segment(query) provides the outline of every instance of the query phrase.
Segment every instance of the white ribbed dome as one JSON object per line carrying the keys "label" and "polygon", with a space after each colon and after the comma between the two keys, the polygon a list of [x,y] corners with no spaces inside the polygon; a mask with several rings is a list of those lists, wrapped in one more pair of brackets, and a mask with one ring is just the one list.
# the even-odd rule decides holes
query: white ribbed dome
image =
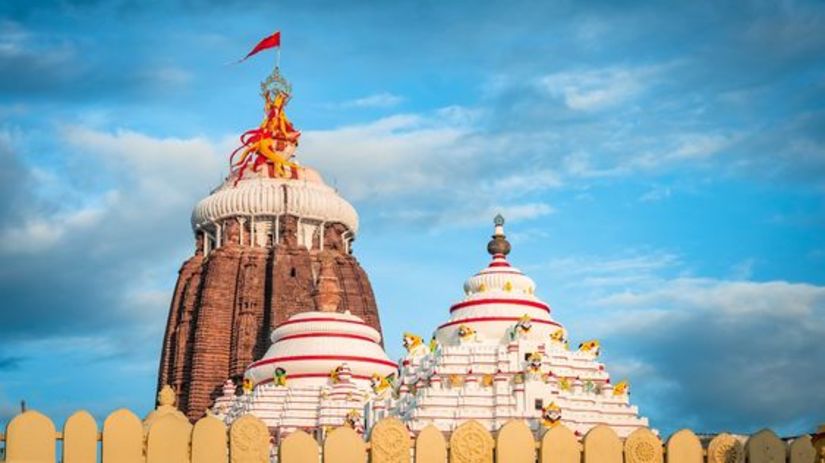
{"label": "white ribbed dome", "polygon": [[530,298],[534,298],[535,284],[531,278],[525,275],[517,268],[510,266],[503,255],[496,255],[491,263],[488,267],[483,269],[475,275],[467,279],[464,285],[464,291],[470,297],[481,292],[494,291],[500,291],[529,296]]}
{"label": "white ribbed dome", "polygon": [[286,370],[289,384],[304,386],[327,384],[329,373],[344,362],[350,368],[354,382],[367,386],[372,375],[377,373],[384,377],[396,371],[397,365],[389,359],[380,345],[381,337],[379,332],[368,325],[359,317],[346,313],[314,311],[296,314],[278,326],[273,332],[271,337],[273,343],[262,359],[251,364],[244,375],[256,384],[270,382],[277,366]]}
{"label": "white ribbed dome", "polygon": [[354,235],[358,228],[358,216],[353,206],[337,194],[334,189],[326,185],[318,174],[311,169],[303,168],[299,179],[272,178],[262,175],[253,175],[249,173],[235,185],[234,177],[230,177],[224,184],[198,203],[194,208],[191,220],[194,230],[219,220],[235,216],[276,216],[288,214],[304,219],[310,219],[329,223],[338,222],[343,223]]}
{"label": "white ribbed dome", "polygon": [[476,341],[495,344],[509,342],[509,330],[525,315],[530,318],[531,329],[525,337],[539,342],[548,341],[551,334],[563,327],[550,316],[551,309],[547,304],[535,296],[536,285],[532,279],[510,265],[503,252],[509,252],[510,244],[506,242],[503,232],[503,219],[497,219],[496,230],[488,250],[494,257],[488,266],[466,280],[464,286],[465,298],[450,307],[450,319],[438,328],[436,335],[440,343],[450,345],[459,344],[458,329],[464,324],[477,332]]}

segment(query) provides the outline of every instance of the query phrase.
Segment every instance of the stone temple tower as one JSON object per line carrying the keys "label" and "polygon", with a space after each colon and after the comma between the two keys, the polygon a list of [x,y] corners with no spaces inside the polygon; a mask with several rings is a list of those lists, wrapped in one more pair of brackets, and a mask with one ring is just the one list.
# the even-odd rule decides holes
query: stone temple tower
{"label": "stone temple tower", "polygon": [[296,164],[292,158],[300,133],[292,127],[283,110],[292,90],[276,70],[262,85],[266,117],[259,128],[248,131],[242,138],[242,146],[232,156],[230,174],[222,184],[195,206],[191,220],[195,241],[195,254],[182,265],[170,308],[160,361],[158,389],[169,383],[176,392],[180,408],[191,419],[199,419],[219,394],[226,378],[240,379],[248,365],[262,356],[269,346],[269,335],[274,327],[296,313],[317,309],[322,263],[325,275],[333,271],[339,285],[339,311],[349,311],[380,331],[379,318],[373,293],[368,277],[352,253],[352,244],[358,230],[358,215],[352,206],[327,185],[316,171]]}

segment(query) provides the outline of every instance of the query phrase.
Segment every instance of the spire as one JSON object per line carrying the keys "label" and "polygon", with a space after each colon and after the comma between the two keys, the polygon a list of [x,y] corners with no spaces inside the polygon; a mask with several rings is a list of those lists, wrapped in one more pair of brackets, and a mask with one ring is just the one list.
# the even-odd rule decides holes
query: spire
{"label": "spire", "polygon": [[487,252],[494,256],[498,255],[505,256],[509,254],[511,250],[511,245],[506,239],[504,232],[504,226],[505,220],[501,214],[497,214],[494,220],[494,233],[492,236],[492,240],[487,244]]}

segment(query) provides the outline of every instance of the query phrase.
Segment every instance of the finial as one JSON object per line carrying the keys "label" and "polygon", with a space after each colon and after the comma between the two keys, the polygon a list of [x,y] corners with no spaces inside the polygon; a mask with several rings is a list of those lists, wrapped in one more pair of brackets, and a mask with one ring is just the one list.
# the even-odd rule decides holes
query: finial
{"label": "finial", "polygon": [[496,254],[507,255],[511,250],[511,245],[506,239],[503,228],[505,221],[504,217],[500,214],[497,214],[494,219],[494,233],[492,236],[493,239],[489,242],[487,247],[488,253],[495,256]]}
{"label": "finial", "polygon": [[503,226],[505,222],[505,221],[504,217],[500,214],[497,214],[494,218],[494,224],[497,226]]}
{"label": "finial", "polygon": [[176,401],[175,393],[171,386],[167,384],[162,388],[157,397],[157,401],[159,406],[174,406]]}

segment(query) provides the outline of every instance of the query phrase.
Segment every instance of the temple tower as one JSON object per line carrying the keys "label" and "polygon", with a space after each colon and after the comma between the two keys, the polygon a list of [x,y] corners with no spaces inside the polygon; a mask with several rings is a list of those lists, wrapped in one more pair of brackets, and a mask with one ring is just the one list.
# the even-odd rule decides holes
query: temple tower
{"label": "temple tower", "polygon": [[232,155],[230,174],[223,183],[195,206],[191,220],[195,244],[195,254],[182,265],[170,307],[160,360],[158,390],[168,383],[176,390],[179,407],[191,419],[198,419],[220,394],[226,378],[240,380],[247,366],[264,354],[269,346],[269,335],[274,327],[300,311],[328,309],[330,295],[319,297],[319,291],[330,278],[338,278],[337,309],[352,313],[380,332],[379,318],[373,292],[367,275],[352,254],[352,245],[358,230],[358,215],[352,206],[327,185],[316,171],[299,165],[292,159],[300,134],[285,117],[284,108],[291,95],[291,88],[276,70],[261,86],[265,105],[262,125],[244,134],[241,147]]}

